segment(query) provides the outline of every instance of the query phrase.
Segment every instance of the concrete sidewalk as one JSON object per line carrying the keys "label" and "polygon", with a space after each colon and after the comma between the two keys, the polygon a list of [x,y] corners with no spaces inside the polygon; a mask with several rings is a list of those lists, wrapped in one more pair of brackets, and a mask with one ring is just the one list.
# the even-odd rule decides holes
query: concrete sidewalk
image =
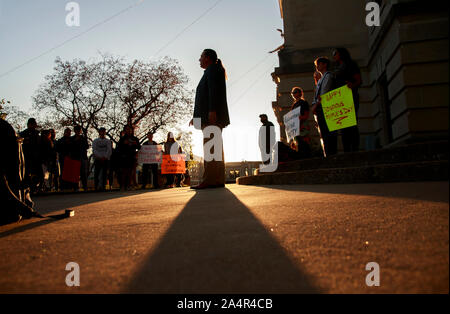
{"label": "concrete sidewalk", "polygon": [[[34,199],[38,210],[46,214],[58,214],[68,208],[76,209],[75,217],[61,220],[32,220],[0,227],[0,293],[120,293],[139,292],[162,293],[449,293],[449,221],[448,182],[407,183],[340,185],[247,186],[229,185],[224,189],[193,191],[187,188],[139,192],[121,192],[49,196]],[[376,262],[380,265],[381,283],[379,287],[367,287],[365,265],[370,262]],[[80,287],[67,287],[65,281],[68,272],[64,269],[69,261],[80,264]]]}

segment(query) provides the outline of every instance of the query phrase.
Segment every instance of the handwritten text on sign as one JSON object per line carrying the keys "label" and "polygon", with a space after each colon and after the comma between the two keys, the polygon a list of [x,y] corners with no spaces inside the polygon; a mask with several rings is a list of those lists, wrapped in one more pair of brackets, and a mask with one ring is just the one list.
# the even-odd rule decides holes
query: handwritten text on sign
{"label": "handwritten text on sign", "polygon": [[352,91],[348,86],[344,86],[326,93],[321,96],[321,101],[324,114],[325,118],[329,131],[333,131],[353,126],[357,124]]}
{"label": "handwritten text on sign", "polygon": [[186,156],[183,154],[178,154],[176,155],[163,155],[163,160],[161,166],[161,174],[177,174],[182,173],[184,174],[186,170],[185,166],[185,162]]}
{"label": "handwritten text on sign", "polygon": [[283,116],[283,119],[286,133],[288,141],[289,142],[296,137],[300,135],[300,119],[299,121],[300,111],[301,107],[297,107]]}
{"label": "handwritten text on sign", "polygon": [[139,151],[138,154],[138,163],[141,164],[160,164],[162,161],[162,146],[160,145],[143,145]]}

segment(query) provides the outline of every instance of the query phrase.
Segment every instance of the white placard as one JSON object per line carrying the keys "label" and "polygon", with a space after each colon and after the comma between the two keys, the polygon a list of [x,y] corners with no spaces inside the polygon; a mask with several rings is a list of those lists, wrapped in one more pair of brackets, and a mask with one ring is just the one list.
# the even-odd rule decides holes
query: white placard
{"label": "white placard", "polygon": [[296,137],[300,135],[300,119],[299,121],[300,111],[301,107],[297,107],[283,116],[283,119],[285,127],[286,134],[288,141],[289,142]]}
{"label": "white placard", "polygon": [[138,163],[141,164],[161,164],[162,160],[162,146],[160,145],[142,145],[142,146],[138,153]]}

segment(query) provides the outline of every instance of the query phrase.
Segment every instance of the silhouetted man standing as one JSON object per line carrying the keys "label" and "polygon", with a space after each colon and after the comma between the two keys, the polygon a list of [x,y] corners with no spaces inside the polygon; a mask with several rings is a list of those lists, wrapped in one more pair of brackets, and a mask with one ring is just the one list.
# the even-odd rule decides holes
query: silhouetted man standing
{"label": "silhouetted man standing", "polygon": [[23,152],[25,159],[26,166],[25,171],[26,182],[28,183],[31,188],[32,192],[36,192],[38,190],[39,184],[43,181],[43,177],[41,151],[41,140],[40,133],[37,129],[37,123],[34,118],[30,118],[27,123],[27,129],[20,133],[20,137],[24,138],[23,139]]}
{"label": "silhouetted man standing", "polygon": [[267,114],[261,114],[259,117],[262,125],[259,131],[259,146],[261,153],[262,160],[263,164],[270,164],[270,157],[272,150],[272,148],[275,143],[275,133],[274,124],[268,120]]}
{"label": "silhouetted man standing", "polygon": [[[222,129],[230,124],[226,95],[226,73],[221,61],[214,50],[205,48],[199,60],[201,68],[205,69],[204,74],[199,83],[196,90],[194,113],[190,125],[194,124],[196,128],[201,128],[204,133],[204,174],[202,183],[190,188],[197,189],[204,189],[209,188],[224,187],[225,183],[225,167],[222,140]],[[194,119],[201,119],[200,125],[194,123]],[[222,152],[217,159],[218,152],[214,149],[220,148]],[[210,148],[209,142],[218,144],[211,147]],[[213,160],[209,160],[211,155],[214,156]]]}
{"label": "silhouetted man standing", "polygon": [[99,190],[103,191],[105,189],[107,178],[107,171],[109,167],[109,162],[111,157],[112,151],[112,145],[111,140],[106,138],[106,129],[103,127],[99,129],[99,137],[93,141],[92,145],[93,153],[95,159],[94,163],[95,169],[94,174],[94,178],[95,190]]}

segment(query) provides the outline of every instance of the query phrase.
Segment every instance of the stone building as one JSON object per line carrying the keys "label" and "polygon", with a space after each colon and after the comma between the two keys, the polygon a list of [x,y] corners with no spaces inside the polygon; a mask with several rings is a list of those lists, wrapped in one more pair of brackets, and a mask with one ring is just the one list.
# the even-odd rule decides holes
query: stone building
{"label": "stone building", "polygon": [[279,52],[279,67],[272,73],[273,79],[277,86],[277,96],[272,105],[280,127],[281,140],[286,141],[282,118],[292,104],[290,93],[292,86],[299,86],[304,89],[306,101],[312,103],[314,83],[312,77],[314,70],[313,61],[320,56],[327,56],[332,60],[331,52],[334,47],[346,47],[360,67],[364,84],[360,89],[360,109],[358,122],[361,136],[361,149],[366,150],[408,142],[448,138],[449,74],[448,10],[444,2],[435,2],[408,0],[391,0],[375,1],[380,7],[380,26],[367,26],[366,17],[370,12],[366,11],[366,3],[371,1],[345,0],[279,0],[280,10],[284,25],[284,46]]}
{"label": "stone building", "polygon": [[226,162],[225,165],[225,169],[226,181],[227,183],[236,182],[236,179],[242,176],[251,176],[256,174],[259,167],[261,163],[260,161],[244,161],[240,162]]}

